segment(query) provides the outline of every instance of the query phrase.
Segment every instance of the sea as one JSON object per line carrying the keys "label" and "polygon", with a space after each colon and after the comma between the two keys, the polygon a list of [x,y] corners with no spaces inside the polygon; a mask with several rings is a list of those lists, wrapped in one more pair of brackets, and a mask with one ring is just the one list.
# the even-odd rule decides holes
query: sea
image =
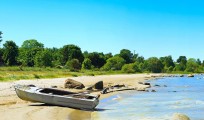
{"label": "sea", "polygon": [[[160,79],[155,80],[145,81],[151,83],[152,87],[148,89],[150,91],[148,92],[129,91],[121,92],[118,94],[105,99],[101,100],[99,105],[96,107],[97,111],[92,114],[92,119],[95,120],[171,120],[173,114],[178,113],[187,115],[191,120],[204,120],[204,75],[195,75],[195,77],[186,77],[188,76],[180,77],[168,77]],[[152,92],[153,89],[157,92]]]}

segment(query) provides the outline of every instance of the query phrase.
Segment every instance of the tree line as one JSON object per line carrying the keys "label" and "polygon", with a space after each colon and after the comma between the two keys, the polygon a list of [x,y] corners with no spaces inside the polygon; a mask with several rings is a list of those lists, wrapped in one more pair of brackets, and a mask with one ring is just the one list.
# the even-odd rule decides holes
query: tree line
{"label": "tree line", "polygon": [[[89,70],[114,71],[121,71],[127,73],[141,73],[145,72],[160,73],[170,73],[175,71],[190,72],[203,72],[204,68],[204,62],[202,62],[198,59],[191,58],[189,59],[185,56],[180,56],[175,62],[171,56],[160,57],[160,58],[155,57],[151,57],[146,59],[138,54],[133,54],[130,50],[126,49],[122,49],[119,54],[113,55],[110,53],[105,54],[102,52],[93,52],[89,53],[88,51],[82,52],[80,47],[72,44],[65,45],[60,48],[45,48],[43,43],[41,43],[34,39],[25,40],[21,46],[17,46],[15,42],[11,40],[4,43],[2,48],[0,48],[0,66],[18,66],[22,71],[24,66],[29,67],[51,67],[67,69],[71,71]],[[2,32],[0,32],[0,43],[2,40]]]}

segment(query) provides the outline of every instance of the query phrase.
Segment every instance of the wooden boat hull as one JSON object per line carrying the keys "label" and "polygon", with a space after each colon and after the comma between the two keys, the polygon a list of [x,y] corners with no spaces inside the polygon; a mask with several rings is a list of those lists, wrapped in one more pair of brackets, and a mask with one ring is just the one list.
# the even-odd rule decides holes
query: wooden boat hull
{"label": "wooden boat hull", "polygon": [[[43,90],[43,88],[34,87],[18,86],[14,86],[16,93],[18,96],[20,98],[24,100],[35,102],[39,102],[49,104],[61,106],[72,107],[72,108],[85,109],[94,109],[99,103],[99,99],[98,97],[93,95],[88,95],[91,96],[91,99],[81,98],[74,97],[70,95],[65,96],[61,95],[52,94],[39,92]],[[75,95],[74,93],[73,95]],[[76,94],[77,96],[77,93]]]}

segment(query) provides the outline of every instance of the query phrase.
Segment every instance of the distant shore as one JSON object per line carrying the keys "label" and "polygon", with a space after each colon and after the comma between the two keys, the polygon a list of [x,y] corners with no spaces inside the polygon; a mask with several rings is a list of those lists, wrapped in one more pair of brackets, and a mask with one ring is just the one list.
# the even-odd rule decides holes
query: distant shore
{"label": "distant shore", "polygon": [[[22,80],[11,82],[0,82],[0,113],[1,119],[6,120],[29,120],[33,119],[54,120],[65,120],[69,119],[73,120],[86,119],[90,119],[91,117],[91,113],[93,112],[73,109],[65,107],[52,106],[48,106],[41,104],[37,103],[33,103],[25,101],[22,100],[17,97],[13,88],[13,85],[18,84],[33,84],[40,87],[45,87],[56,86],[59,88],[63,88],[64,81],[68,78],[57,78],[56,79],[52,79],[30,80]],[[162,76],[162,74],[125,74],[121,75],[109,75],[91,76],[69,77],[67,77],[83,83],[86,87],[92,85],[98,81],[102,80],[105,86],[109,84],[124,84],[130,86],[139,87],[138,81],[139,82],[143,82],[150,79],[157,77]],[[105,98],[118,93],[113,93],[109,94],[103,94],[101,95],[101,99]],[[66,89],[71,91],[75,91],[77,90],[71,89]],[[96,92],[92,94],[98,94],[101,92]]]}

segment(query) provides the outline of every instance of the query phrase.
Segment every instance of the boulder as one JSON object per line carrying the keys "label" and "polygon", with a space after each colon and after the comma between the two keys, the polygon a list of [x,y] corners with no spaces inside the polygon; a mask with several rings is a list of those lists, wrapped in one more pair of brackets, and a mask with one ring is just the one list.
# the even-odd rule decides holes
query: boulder
{"label": "boulder", "polygon": [[173,116],[171,120],[189,120],[191,119],[187,116],[183,114],[179,113],[175,113],[174,115],[173,113]]}
{"label": "boulder", "polygon": [[137,91],[146,91],[146,88],[144,87],[137,87]]}
{"label": "boulder", "polygon": [[126,86],[123,84],[116,84],[112,86],[115,87],[119,87],[117,88],[124,87]]}
{"label": "boulder", "polygon": [[88,86],[90,87],[86,87],[86,90],[93,90],[93,86]]}
{"label": "boulder", "polygon": [[162,87],[159,85],[155,84],[154,87]]}
{"label": "boulder", "polygon": [[149,83],[144,83],[144,85],[152,85]]}
{"label": "boulder", "polygon": [[71,79],[67,79],[66,81],[65,79],[64,88],[68,88],[81,89],[85,88],[85,86],[81,83],[77,81]]}
{"label": "boulder", "polygon": [[184,77],[184,75],[180,75],[179,77]]}
{"label": "boulder", "polygon": [[95,89],[99,89],[102,90],[103,88],[103,81],[98,81],[100,82],[95,83],[95,85],[93,86]]}
{"label": "boulder", "polygon": [[52,84],[51,88],[57,88],[57,86],[53,85]]}
{"label": "boulder", "polygon": [[108,92],[109,88],[107,87],[108,88],[104,88],[101,92],[101,94],[106,94]]}
{"label": "boulder", "polygon": [[194,75],[193,74],[189,74],[188,77],[194,77]]}
{"label": "boulder", "polygon": [[143,82],[138,82],[138,84],[143,84]]}
{"label": "boulder", "polygon": [[152,91],[151,89],[151,92],[155,92],[157,91],[153,89]]}

